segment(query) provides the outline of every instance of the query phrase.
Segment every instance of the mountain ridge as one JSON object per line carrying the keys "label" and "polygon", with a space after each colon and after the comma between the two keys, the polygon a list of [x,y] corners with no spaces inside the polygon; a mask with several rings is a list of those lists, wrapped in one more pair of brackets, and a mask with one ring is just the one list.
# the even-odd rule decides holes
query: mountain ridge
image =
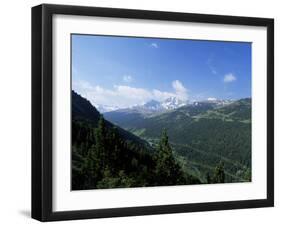
{"label": "mountain ridge", "polygon": [[236,102],[234,100],[224,99],[226,100],[221,99],[209,98],[207,100],[188,102],[190,101],[184,101],[176,97],[170,97],[162,101],[158,101],[154,99],[152,99],[143,104],[140,104],[129,107],[125,107],[109,106],[105,105],[97,104],[95,106],[101,113],[116,112],[114,111],[121,112],[137,112],[143,114],[149,114],[162,113],[168,111],[177,109],[184,106],[193,105],[212,104],[218,106],[216,107],[225,106],[234,102]]}

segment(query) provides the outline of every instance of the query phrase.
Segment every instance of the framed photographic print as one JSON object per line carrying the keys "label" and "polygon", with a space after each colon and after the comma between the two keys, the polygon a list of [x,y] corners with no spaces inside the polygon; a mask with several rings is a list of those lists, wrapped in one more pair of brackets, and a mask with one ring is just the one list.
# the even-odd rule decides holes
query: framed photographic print
{"label": "framed photographic print", "polygon": [[56,5],[43,5],[32,7],[32,217],[41,221],[47,221],[156,214],[261,207],[274,206],[274,82],[274,23],[273,19],[122,9]]}

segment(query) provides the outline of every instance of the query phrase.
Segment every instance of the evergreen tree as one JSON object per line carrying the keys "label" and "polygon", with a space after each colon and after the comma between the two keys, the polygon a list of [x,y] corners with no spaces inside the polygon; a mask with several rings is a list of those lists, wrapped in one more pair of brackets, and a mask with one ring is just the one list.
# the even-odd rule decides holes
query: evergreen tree
{"label": "evergreen tree", "polygon": [[157,158],[156,163],[156,167],[157,185],[172,185],[179,184],[183,183],[184,177],[183,179],[183,174],[181,170],[179,165],[176,162],[173,156],[172,149],[170,145],[168,140],[168,136],[166,131],[164,128],[158,147]]}
{"label": "evergreen tree", "polygon": [[225,181],[225,177],[224,166],[223,162],[220,162],[219,165],[216,166],[215,169],[213,181],[213,183],[224,183]]}
{"label": "evergreen tree", "polygon": [[251,181],[251,176],[252,178],[251,174],[251,170],[249,168],[245,171],[247,172],[244,172],[244,177],[247,181]]}
{"label": "evergreen tree", "polygon": [[118,173],[118,169],[120,168],[119,155],[120,157],[120,146],[121,146],[120,142],[120,138],[118,134],[116,126],[109,131],[108,132],[106,140],[106,145],[107,151],[106,149],[107,155],[106,154],[107,160],[107,167],[110,168],[110,172],[114,175]]}
{"label": "evergreen tree", "polygon": [[106,147],[106,133],[105,122],[103,116],[101,115],[98,122],[98,126],[95,131],[95,142],[94,159],[98,160],[97,161],[96,164],[100,165],[99,169],[102,174],[105,171],[106,165],[107,152]]}

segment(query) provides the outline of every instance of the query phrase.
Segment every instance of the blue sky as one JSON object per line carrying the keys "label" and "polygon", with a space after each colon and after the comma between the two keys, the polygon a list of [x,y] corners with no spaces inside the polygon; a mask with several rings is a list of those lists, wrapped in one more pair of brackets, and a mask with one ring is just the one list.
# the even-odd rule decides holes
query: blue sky
{"label": "blue sky", "polygon": [[251,96],[251,43],[226,42],[216,41],[184,40],[149,38],[139,38],[104,36],[84,35],[72,35],[72,83],[73,89],[88,99],[94,104],[99,104],[122,107],[126,107],[143,103],[149,100],[153,99],[161,101],[170,96],[175,96],[181,99],[190,101],[199,100],[204,100],[209,98],[226,99],[239,99]]}

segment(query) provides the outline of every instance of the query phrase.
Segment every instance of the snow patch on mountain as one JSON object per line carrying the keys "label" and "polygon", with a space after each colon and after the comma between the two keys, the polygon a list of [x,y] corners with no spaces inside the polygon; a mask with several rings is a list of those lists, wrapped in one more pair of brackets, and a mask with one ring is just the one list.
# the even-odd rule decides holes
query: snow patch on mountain
{"label": "snow patch on mountain", "polygon": [[168,110],[172,110],[183,106],[187,105],[187,101],[184,101],[179,99],[175,97],[171,97],[167,99],[161,103],[161,105],[164,109]]}
{"label": "snow patch on mountain", "polygon": [[219,107],[227,105],[233,103],[233,101],[231,100],[221,100],[214,98],[209,98],[205,100],[201,101],[194,101],[192,102],[184,101],[176,97],[170,97],[165,100],[161,102],[156,100],[151,100],[147,102],[144,104],[135,105],[128,108],[124,108],[115,106],[111,106],[95,104],[95,107],[100,111],[98,112],[104,113],[112,111],[133,112],[135,112],[143,114],[147,114],[162,113],[170,110],[174,110],[181,107],[188,105],[200,106],[203,105],[207,104],[211,104],[216,107]]}

